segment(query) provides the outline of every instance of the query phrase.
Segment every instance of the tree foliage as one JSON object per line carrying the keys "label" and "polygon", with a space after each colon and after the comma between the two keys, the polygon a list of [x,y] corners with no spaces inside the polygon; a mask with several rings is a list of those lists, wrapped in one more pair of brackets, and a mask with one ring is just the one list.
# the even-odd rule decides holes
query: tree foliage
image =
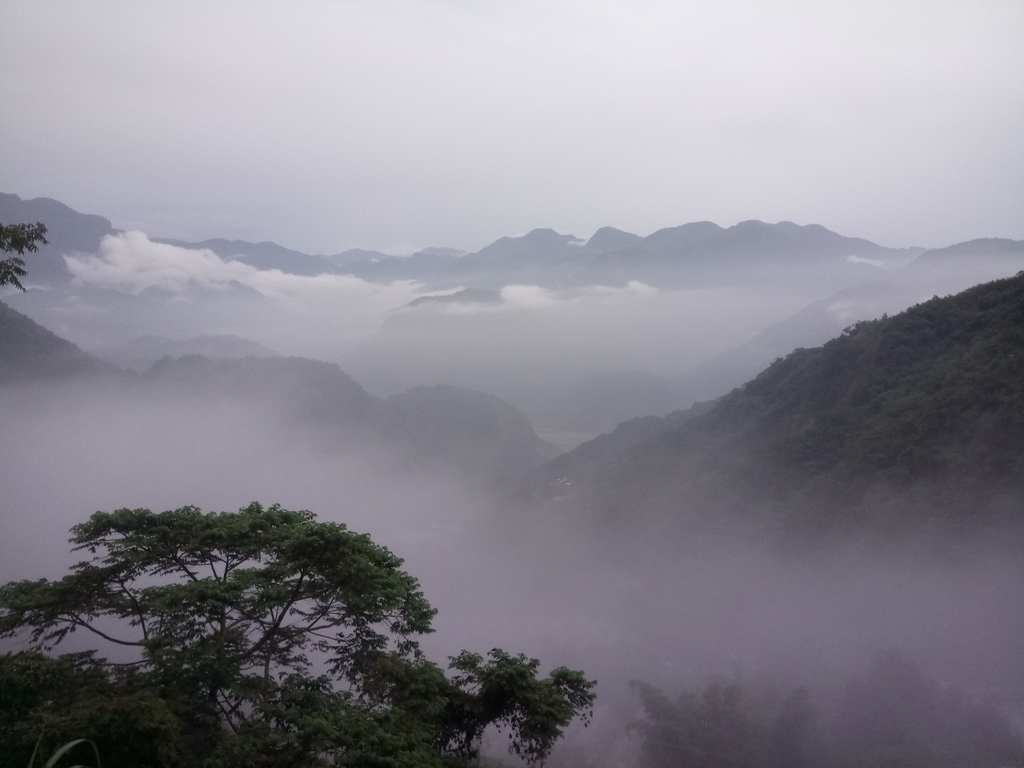
{"label": "tree foliage", "polygon": [[634,680],[632,685],[643,705],[645,717],[632,723],[629,729],[644,736],[642,752],[643,765],[653,768],[673,767],[688,768],[723,768],[763,759],[768,750],[763,731],[749,716],[745,707],[744,692],[739,686],[712,684],[699,696],[684,692],[674,702],[654,686]]}
{"label": "tree foliage", "polygon": [[994,707],[971,697],[957,688],[929,679],[916,664],[895,650],[880,655],[863,677],[855,678],[833,693],[838,705],[824,711],[813,705],[808,690],[798,687],[783,699],[771,687],[767,692],[736,685],[711,684],[698,696],[684,691],[675,701],[650,684],[633,682],[644,716],[630,725],[631,731],[642,736],[641,763],[646,768],[731,768],[746,764],[782,768],[803,768],[818,765],[852,768],[950,768],[966,765],[991,768],[1024,765],[1024,743],[1008,719]]}
{"label": "tree foliage", "polygon": [[[207,513],[192,506],[156,514],[144,509],[99,512],[72,529],[74,549],[91,555],[60,581],[21,581],[0,587],[0,636],[27,635],[38,652],[50,652],[71,634],[84,633],[128,656],[113,663],[92,655],[54,659],[36,653],[3,660],[17,700],[0,700],[0,734],[21,742],[45,720],[54,732],[51,690],[59,690],[62,736],[74,722],[103,742],[106,726],[153,745],[137,750],[155,766],[186,764],[275,766],[421,766],[459,764],[477,755],[484,730],[492,724],[509,729],[511,752],[542,763],[567,724],[590,708],[593,684],[580,673],[560,667],[541,680],[538,661],[493,650],[487,659],[465,652],[452,659],[453,678],[421,655],[416,637],[428,632],[435,612],[395,554],[341,525],[316,522],[312,513],[252,504],[236,513]],[[102,728],[85,713],[111,712]],[[46,684],[47,679],[75,680],[73,686]]]}
{"label": "tree foliage", "polygon": [[944,685],[927,677],[914,662],[895,650],[879,655],[865,676],[849,681],[841,705],[836,725],[837,748],[852,765],[895,765],[917,768],[971,765],[988,767],[1024,765],[1024,742],[1009,721],[994,706],[973,699],[956,686]]}
{"label": "tree foliage", "polygon": [[24,269],[24,261],[21,257],[27,252],[36,252],[38,248],[38,243],[49,244],[45,237],[47,229],[42,223],[26,224],[0,225],[0,250],[6,253],[15,253],[19,255],[0,260],[0,286],[11,284],[22,291],[26,291],[18,279],[27,275]]}

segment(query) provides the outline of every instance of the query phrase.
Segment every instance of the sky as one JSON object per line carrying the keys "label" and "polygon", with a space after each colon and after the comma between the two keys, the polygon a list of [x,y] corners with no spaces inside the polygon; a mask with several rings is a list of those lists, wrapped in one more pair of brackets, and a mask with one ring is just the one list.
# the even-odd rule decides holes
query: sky
{"label": "sky", "polygon": [[1024,2],[696,2],[385,0],[370,2],[69,2],[4,0],[0,7],[0,191],[57,198],[79,211],[106,215],[117,227],[194,241],[211,237],[273,241],[310,253],[335,253],[355,246],[405,254],[429,245],[476,249],[499,237],[547,227],[586,238],[605,224],[641,234],[699,219],[728,226],[747,219],[812,223],[891,246],[940,246],[978,237],[1024,237]]}

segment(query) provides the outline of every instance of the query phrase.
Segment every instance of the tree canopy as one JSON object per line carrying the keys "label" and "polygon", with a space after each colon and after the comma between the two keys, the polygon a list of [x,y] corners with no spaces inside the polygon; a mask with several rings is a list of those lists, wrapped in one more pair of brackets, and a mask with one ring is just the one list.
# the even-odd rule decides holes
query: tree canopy
{"label": "tree canopy", "polygon": [[892,649],[878,656],[864,676],[854,678],[832,690],[818,689],[830,706],[815,705],[808,689],[798,688],[784,696],[775,683],[733,684],[710,683],[701,693],[682,692],[675,700],[651,684],[635,681],[631,684],[642,706],[642,717],[630,724],[630,730],[642,738],[638,764],[644,768],[734,768],[741,765],[759,765],[768,768],[808,768],[812,766],[942,768],[970,765],[986,768],[1024,764],[1024,742],[1012,722],[988,701],[975,699],[959,688],[930,679],[913,661]]}
{"label": "tree canopy", "polygon": [[38,243],[49,244],[45,237],[47,229],[41,222],[34,224],[26,224],[0,225],[0,250],[6,253],[15,253],[19,255],[0,260],[0,286],[11,284],[22,291],[26,291],[18,279],[27,275],[24,269],[24,261],[21,257],[27,252],[38,252]]}
{"label": "tree canopy", "polygon": [[[6,693],[0,697],[0,740],[25,745],[46,725],[55,739],[87,736],[108,749],[104,765],[118,765],[126,744],[135,744],[124,765],[395,766],[461,765],[477,756],[484,731],[492,725],[509,731],[511,751],[536,764],[544,761],[566,725],[579,715],[586,721],[594,695],[583,673],[559,667],[540,679],[538,661],[495,649],[486,657],[466,651],[451,660],[452,678],[422,655],[416,638],[430,631],[435,612],[395,554],[339,524],[317,522],[312,513],[253,503],[237,513],[204,513],[192,506],[156,514],[144,509],[99,512],[72,529],[74,549],[91,555],[61,580],[20,581],[0,587],[0,636],[27,635],[35,651],[9,655],[0,661],[0,680]],[[46,655],[73,633],[86,633],[121,656],[109,662],[96,652],[51,658]]]}

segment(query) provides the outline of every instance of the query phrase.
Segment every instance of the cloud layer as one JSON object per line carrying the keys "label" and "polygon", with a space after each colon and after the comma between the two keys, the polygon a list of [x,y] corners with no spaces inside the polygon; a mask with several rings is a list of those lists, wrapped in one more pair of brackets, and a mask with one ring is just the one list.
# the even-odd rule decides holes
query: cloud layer
{"label": "cloud layer", "polygon": [[128,232],[117,236],[107,236],[102,240],[99,253],[95,255],[78,254],[65,257],[69,271],[80,281],[96,286],[126,291],[137,294],[147,289],[158,288],[180,294],[192,287],[224,289],[234,282],[249,285],[259,271],[255,267],[236,261],[225,261],[210,250],[193,250],[167,244],[153,242],[142,232]]}

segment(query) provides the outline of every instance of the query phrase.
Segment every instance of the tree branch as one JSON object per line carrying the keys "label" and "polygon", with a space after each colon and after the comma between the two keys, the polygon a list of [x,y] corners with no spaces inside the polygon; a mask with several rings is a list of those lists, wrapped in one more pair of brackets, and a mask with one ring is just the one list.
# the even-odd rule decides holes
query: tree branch
{"label": "tree branch", "polygon": [[65,620],[76,626],[82,627],[113,643],[124,646],[137,647],[141,647],[145,644],[135,641],[126,641],[115,638],[97,629],[84,620],[76,616],[66,617]]}

